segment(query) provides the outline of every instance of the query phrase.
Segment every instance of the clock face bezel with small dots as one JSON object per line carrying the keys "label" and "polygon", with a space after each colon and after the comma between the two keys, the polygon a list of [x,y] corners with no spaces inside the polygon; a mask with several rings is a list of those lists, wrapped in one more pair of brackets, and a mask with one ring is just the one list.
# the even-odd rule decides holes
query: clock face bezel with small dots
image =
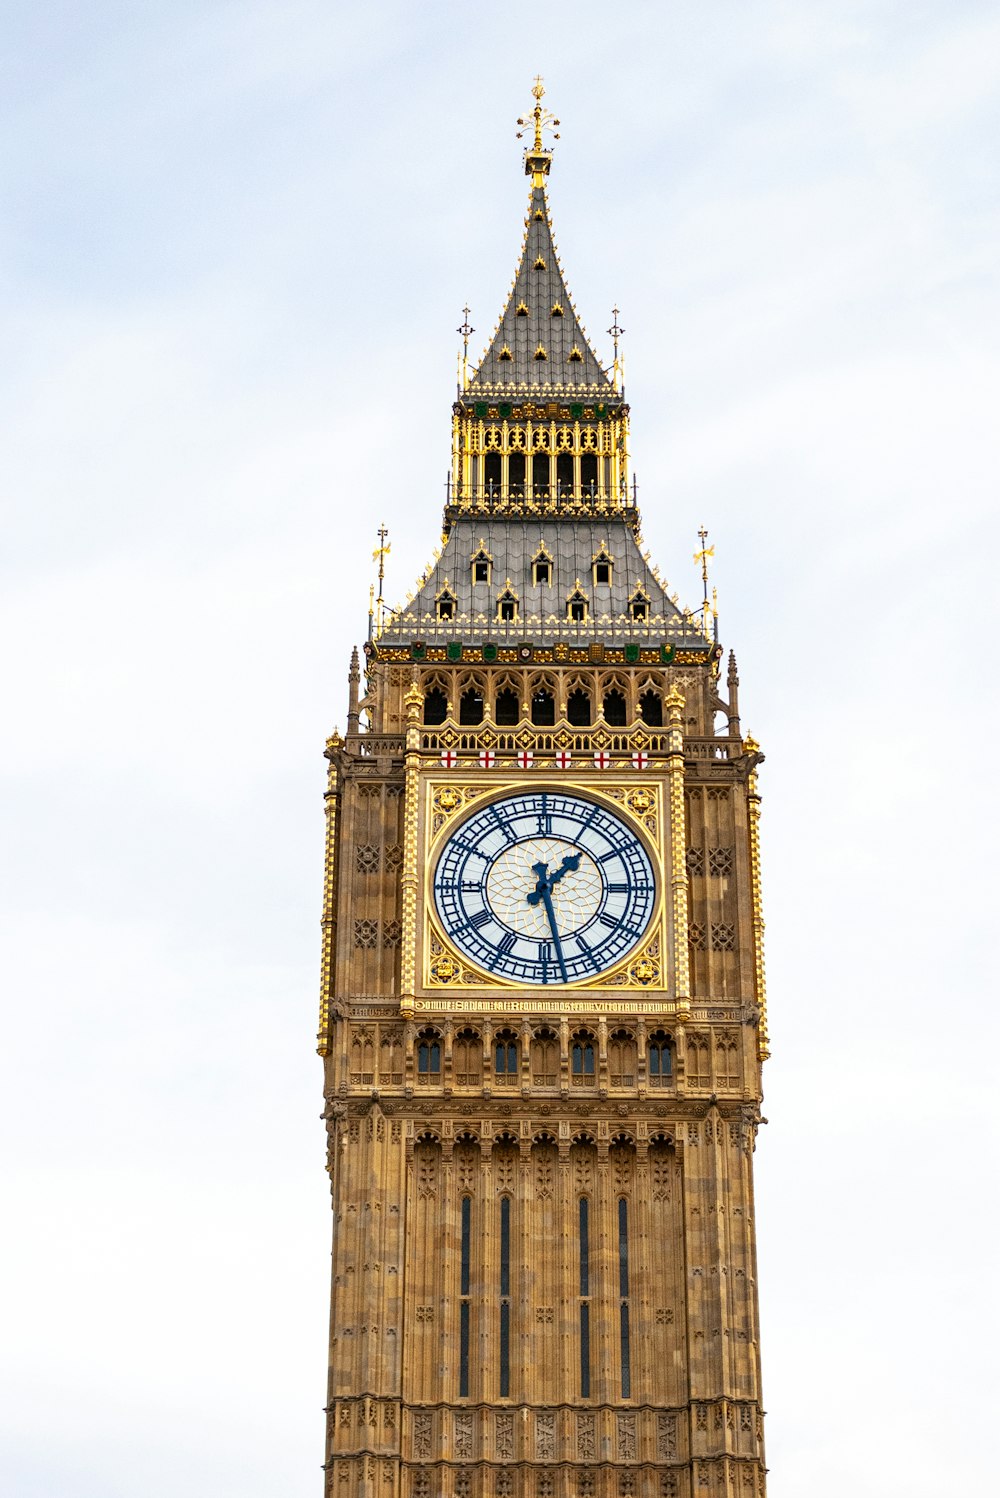
{"label": "clock face bezel with small dots", "polygon": [[435,912],[445,935],[463,959],[491,978],[528,986],[591,984],[621,965],[653,930],[661,899],[656,857],[639,831],[615,807],[580,792],[542,786],[509,791],[480,804],[447,834],[435,864],[430,888]]}

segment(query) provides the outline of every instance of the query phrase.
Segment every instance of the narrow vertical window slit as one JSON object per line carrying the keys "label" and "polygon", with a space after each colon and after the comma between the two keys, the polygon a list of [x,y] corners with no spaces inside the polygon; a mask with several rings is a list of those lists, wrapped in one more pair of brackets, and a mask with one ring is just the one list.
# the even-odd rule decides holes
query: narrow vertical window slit
{"label": "narrow vertical window slit", "polygon": [[510,1389],[510,1228],[511,1202],[509,1197],[502,1197],[500,1204],[500,1300],[499,1393],[501,1398],[509,1397]]}
{"label": "narrow vertical window slit", "polygon": [[620,1302],[621,1398],[626,1399],[631,1398],[630,1333],[629,1310],[629,1259],[628,1236],[628,1211],[626,1199],[622,1198],[618,1201],[619,1288]]}

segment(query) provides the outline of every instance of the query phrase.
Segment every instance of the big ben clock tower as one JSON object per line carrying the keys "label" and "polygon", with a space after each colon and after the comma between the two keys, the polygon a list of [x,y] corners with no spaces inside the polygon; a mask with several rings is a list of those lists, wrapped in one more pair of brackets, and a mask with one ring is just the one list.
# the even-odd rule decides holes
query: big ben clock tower
{"label": "big ben clock tower", "polygon": [[343,1498],[759,1498],[765,1491],[752,1164],[767,1049],[758,850],[757,744],[741,735],[733,655],[724,680],[708,616],[679,611],[642,547],[620,367],[602,368],[576,315],[555,249],[545,183],[552,163],[538,81],[524,165],[531,184],[521,257],[508,302],[478,366],[465,365],[452,415],[452,462],[442,547],[405,606],[383,616],[351,666],[347,734],[330,738],[320,1031],[334,1222],[325,1492]]}

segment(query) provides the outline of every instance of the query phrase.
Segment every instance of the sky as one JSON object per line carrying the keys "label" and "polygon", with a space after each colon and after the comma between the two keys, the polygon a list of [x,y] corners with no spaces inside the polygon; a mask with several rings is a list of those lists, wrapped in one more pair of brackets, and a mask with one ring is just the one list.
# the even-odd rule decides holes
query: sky
{"label": "sky", "polygon": [[1000,10],[974,0],[689,0],[569,6],[163,0],[151,5],[6,0],[0,98],[0,398],[2,402],[2,927],[4,1230],[0,1244],[0,1486],[18,1498],[304,1498],[321,1490],[330,1229],[316,1027],[325,735],[345,720],[349,650],[363,638],[377,525],[390,528],[389,595],[401,601],[438,543],[462,305],[485,346],[517,264],[527,192],[514,125],[540,72],[562,126],[549,189],[556,235],[573,298],[603,358],[614,304],[621,318],[644,540],[681,601],[698,604],[697,529],[710,530],[723,643],[739,656],[743,726],[763,743],[763,846],[772,1055],[755,1164],[769,1498],[932,1498],[993,1485],[988,1431],[997,1400],[996,1201],[996,632]]}

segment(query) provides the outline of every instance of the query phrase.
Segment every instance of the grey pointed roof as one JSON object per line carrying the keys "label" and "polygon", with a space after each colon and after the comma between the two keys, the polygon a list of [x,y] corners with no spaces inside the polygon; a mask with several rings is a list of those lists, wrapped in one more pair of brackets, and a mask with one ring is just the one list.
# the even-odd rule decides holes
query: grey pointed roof
{"label": "grey pointed roof", "polygon": [[560,266],[554,240],[545,186],[532,185],[520,262],[509,298],[493,336],[470,381],[466,396],[473,399],[525,386],[536,390],[546,386],[617,399],[613,385],[595,355],[573,305]]}
{"label": "grey pointed roof", "polygon": [[[706,647],[700,627],[673,602],[662,579],[640,549],[631,526],[623,520],[519,521],[488,517],[455,523],[439,556],[426,571],[413,598],[389,615],[378,639],[382,645],[408,643],[417,637],[431,645],[464,639],[511,643],[519,640],[659,644]],[[533,583],[532,561],[542,554],[551,561],[551,582],[541,587]],[[611,584],[594,586],[593,563],[602,554],[613,562]],[[509,622],[498,619],[498,599],[509,590],[517,601],[517,618]],[[588,605],[584,621],[569,621],[567,604],[578,587]],[[472,561],[483,553],[491,563],[490,583],[473,583]],[[648,601],[648,616],[640,622],[631,616],[630,604],[637,595]],[[439,618],[438,602],[445,592],[453,599],[453,614]]]}

